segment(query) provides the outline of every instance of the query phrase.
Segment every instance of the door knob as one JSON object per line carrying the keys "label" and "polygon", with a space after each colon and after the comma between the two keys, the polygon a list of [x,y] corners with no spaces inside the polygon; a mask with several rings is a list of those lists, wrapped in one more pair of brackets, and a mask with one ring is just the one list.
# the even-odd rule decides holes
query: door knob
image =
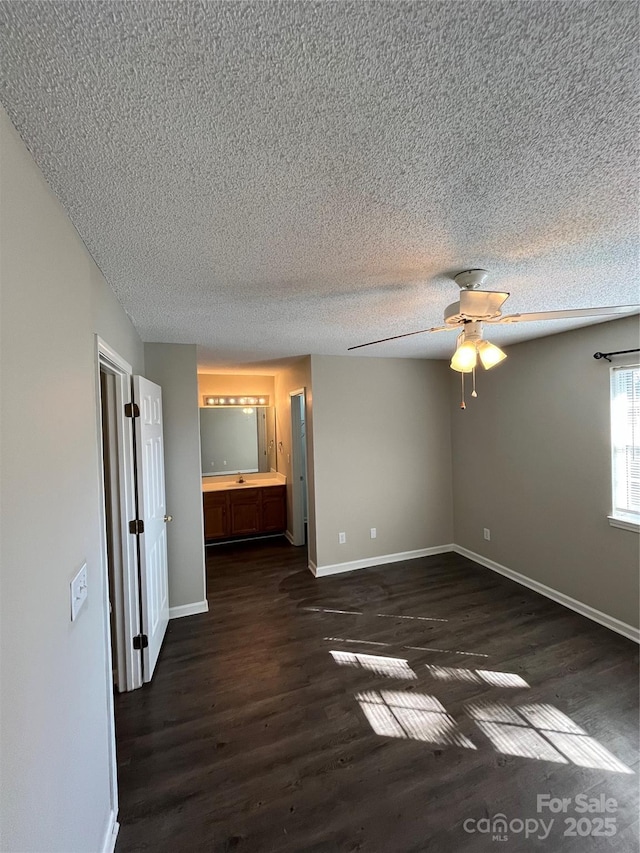
{"label": "door knob", "polygon": [[164,521],[167,522],[167,523],[172,521],[173,519],[174,518],[170,515],[165,515],[164,517]]}

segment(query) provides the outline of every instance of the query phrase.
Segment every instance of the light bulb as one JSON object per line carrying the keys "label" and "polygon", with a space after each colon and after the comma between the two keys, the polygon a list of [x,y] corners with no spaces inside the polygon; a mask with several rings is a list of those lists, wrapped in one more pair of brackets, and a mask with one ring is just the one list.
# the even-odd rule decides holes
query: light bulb
{"label": "light bulb", "polygon": [[464,373],[471,372],[477,364],[477,354],[475,341],[466,341],[458,347],[451,360],[450,367],[454,370]]}
{"label": "light bulb", "polygon": [[483,340],[479,342],[477,347],[479,356],[483,367],[488,370],[497,365],[507,357],[505,353],[499,348],[488,341]]}

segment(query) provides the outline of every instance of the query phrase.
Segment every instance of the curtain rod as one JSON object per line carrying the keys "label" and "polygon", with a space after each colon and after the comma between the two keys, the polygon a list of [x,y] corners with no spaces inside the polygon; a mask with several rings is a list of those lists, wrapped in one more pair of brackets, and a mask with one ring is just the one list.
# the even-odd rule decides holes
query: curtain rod
{"label": "curtain rod", "polygon": [[610,352],[608,353],[596,352],[593,357],[598,360],[603,358],[610,362],[611,360],[610,356],[615,356],[632,353],[640,352],[639,348],[622,351]]}

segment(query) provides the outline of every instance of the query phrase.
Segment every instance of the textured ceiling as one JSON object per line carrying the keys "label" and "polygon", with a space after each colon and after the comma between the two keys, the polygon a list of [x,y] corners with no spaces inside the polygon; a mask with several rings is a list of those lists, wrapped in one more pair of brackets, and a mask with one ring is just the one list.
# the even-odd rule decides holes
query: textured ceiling
{"label": "textured ceiling", "polygon": [[[1,102],[145,341],[198,343],[204,367],[229,366],[310,353],[345,354],[348,346],[441,323],[443,307],[458,298],[451,274],[474,265],[491,270],[490,288],[511,291],[507,313],[640,302],[638,283],[638,193],[637,4],[633,2],[253,2],[155,2],[0,2]],[[454,334],[422,335],[362,351],[358,355],[445,357],[454,349]],[[586,322],[554,322],[491,328],[491,340],[503,344],[560,331]]]}

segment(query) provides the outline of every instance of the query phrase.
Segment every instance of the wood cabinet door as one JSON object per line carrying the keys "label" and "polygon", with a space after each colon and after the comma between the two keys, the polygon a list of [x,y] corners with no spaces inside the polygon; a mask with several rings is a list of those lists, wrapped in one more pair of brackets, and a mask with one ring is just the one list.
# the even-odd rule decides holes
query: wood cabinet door
{"label": "wood cabinet door", "polygon": [[255,534],[281,532],[286,529],[286,486],[269,486],[271,487],[234,489],[203,493],[204,521],[205,541],[227,538],[231,536],[243,536]]}
{"label": "wood cabinet door", "polygon": [[229,530],[227,508],[227,492],[221,492],[219,493],[204,493],[204,530],[205,540],[223,538],[229,535]]}
{"label": "wood cabinet door", "polygon": [[286,488],[283,486],[275,486],[262,488],[262,530],[266,532],[278,532],[286,529]]}
{"label": "wood cabinet door", "polygon": [[260,532],[260,497],[258,488],[229,491],[230,529],[230,535],[245,535]]}

